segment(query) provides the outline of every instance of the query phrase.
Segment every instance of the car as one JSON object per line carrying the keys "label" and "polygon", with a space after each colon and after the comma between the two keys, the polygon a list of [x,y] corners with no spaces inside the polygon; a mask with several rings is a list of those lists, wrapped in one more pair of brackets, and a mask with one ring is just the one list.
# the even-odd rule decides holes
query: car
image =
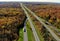
{"label": "car", "polygon": [[26,29],[24,29],[24,32],[26,32]]}

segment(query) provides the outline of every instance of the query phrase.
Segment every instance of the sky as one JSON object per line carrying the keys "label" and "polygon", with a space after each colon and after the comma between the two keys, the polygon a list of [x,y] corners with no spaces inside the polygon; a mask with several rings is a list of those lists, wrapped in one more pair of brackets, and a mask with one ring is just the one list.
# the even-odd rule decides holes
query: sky
{"label": "sky", "polygon": [[55,2],[60,3],[60,0],[0,0],[0,3],[2,1],[6,1],[6,2],[10,1],[14,1],[23,2]]}

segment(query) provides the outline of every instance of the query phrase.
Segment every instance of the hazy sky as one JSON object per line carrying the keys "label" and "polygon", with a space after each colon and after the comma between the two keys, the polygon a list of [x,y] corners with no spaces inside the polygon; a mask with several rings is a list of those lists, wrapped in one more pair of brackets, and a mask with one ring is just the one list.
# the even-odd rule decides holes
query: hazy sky
{"label": "hazy sky", "polygon": [[60,0],[41,0],[39,1],[46,2],[60,2]]}
{"label": "hazy sky", "polygon": [[17,1],[28,2],[55,2],[60,3],[60,0],[0,0],[1,1]]}

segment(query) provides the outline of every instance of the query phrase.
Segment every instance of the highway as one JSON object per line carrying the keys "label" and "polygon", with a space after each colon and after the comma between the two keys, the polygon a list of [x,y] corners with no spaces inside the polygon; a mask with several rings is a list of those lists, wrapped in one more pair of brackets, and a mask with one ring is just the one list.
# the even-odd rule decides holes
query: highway
{"label": "highway", "polygon": [[57,28],[58,27],[53,26],[52,24],[45,20],[41,18],[40,18],[42,21],[55,31],[58,32],[60,32]]}
{"label": "highway", "polygon": [[[27,9],[25,10],[26,11],[26,10],[29,11],[50,33],[54,37],[54,39],[56,39],[57,41],[60,41],[60,38],[53,32],[54,31],[49,28],[49,26],[46,25],[39,17],[35,15],[36,14],[26,7],[25,5],[22,4],[24,8]],[[29,17],[29,16],[28,17]],[[30,19],[30,18],[29,19]]]}
{"label": "highway", "polygon": [[27,18],[24,24],[24,41],[28,41],[27,30],[26,31],[26,26]]}
{"label": "highway", "polygon": [[29,15],[28,14],[28,13],[23,6],[21,2],[20,4],[25,13],[27,17],[29,22],[32,29],[33,34],[35,39],[35,41],[40,41],[40,40],[35,29],[33,24],[31,20]]}

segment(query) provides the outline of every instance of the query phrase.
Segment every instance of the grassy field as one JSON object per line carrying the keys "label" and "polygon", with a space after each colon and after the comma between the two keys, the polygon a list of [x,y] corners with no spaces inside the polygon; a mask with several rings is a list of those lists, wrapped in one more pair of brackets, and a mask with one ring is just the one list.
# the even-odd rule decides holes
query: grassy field
{"label": "grassy field", "polygon": [[21,28],[19,32],[20,35],[18,36],[20,36],[18,40],[19,41],[23,41],[23,28]]}
{"label": "grassy field", "polygon": [[29,24],[29,22],[27,22],[27,29],[28,41],[35,41],[33,33],[31,28]]}

